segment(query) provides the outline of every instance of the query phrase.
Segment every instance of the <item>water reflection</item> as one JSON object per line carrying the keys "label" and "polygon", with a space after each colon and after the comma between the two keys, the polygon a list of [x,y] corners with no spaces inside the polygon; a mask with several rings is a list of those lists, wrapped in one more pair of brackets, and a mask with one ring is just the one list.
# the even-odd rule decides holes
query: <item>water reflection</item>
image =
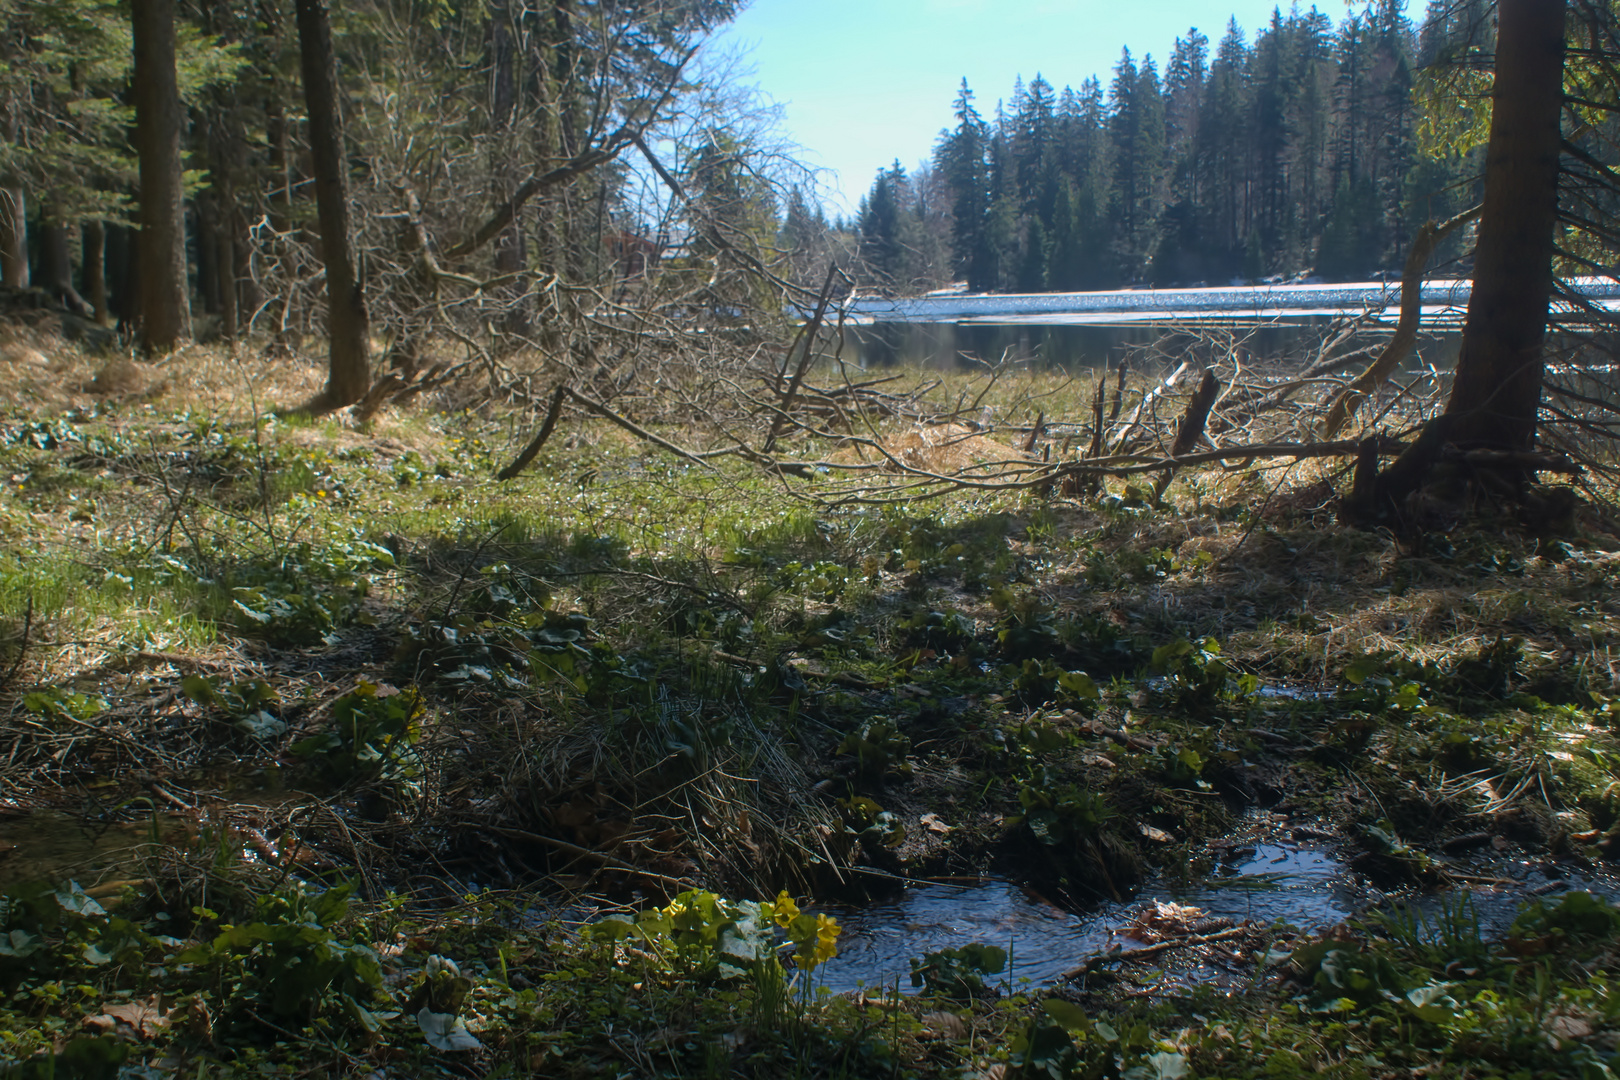
{"label": "water reflection", "polygon": [[930,883],[910,885],[896,895],[858,908],[829,908],[845,929],[839,940],[840,955],[823,969],[824,982],[833,992],[898,985],[910,993],[910,960],[931,952],[977,942],[1006,948],[1012,957],[1011,970],[993,981],[1029,979],[1036,984],[1055,981],[1093,955],[1117,943],[1127,951],[1140,944],[1121,934],[1146,907],[1162,899],[1202,909],[1203,917],[1267,925],[1281,920],[1308,932],[1321,931],[1364,909],[1371,898],[1335,856],[1325,851],[1282,844],[1259,844],[1245,850],[1203,885],[1190,889],[1147,888],[1131,904],[1112,904],[1080,916],[1064,911],[1002,878],[968,884]]}

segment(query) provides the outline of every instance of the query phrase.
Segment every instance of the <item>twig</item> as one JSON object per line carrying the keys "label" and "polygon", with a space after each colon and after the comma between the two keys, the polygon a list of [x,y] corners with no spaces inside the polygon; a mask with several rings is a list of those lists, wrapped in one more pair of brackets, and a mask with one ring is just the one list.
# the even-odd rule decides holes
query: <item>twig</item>
{"label": "twig", "polygon": [[484,824],[478,827],[505,837],[543,844],[582,858],[597,862],[612,869],[686,889],[695,887],[695,883],[688,879],[672,877],[643,869],[598,851],[565,841],[520,829]]}
{"label": "twig", "polygon": [[1088,974],[1098,964],[1109,961],[1125,962],[1146,959],[1175,948],[1197,946],[1242,936],[1250,931],[1249,926],[1238,926],[1210,934],[1186,936],[1127,951],[1109,952],[1096,955],[1083,964],[1062,973],[1059,978],[1065,981],[1076,979]]}

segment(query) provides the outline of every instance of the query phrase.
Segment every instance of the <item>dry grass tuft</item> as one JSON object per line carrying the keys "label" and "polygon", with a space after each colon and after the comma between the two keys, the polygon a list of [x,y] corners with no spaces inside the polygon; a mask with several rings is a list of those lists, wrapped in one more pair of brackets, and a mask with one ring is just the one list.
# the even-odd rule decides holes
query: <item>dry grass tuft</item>
{"label": "dry grass tuft", "polygon": [[0,325],[0,369],[5,375],[0,381],[0,407],[47,412],[61,411],[90,403],[83,389],[92,379],[91,362],[81,351],[50,332],[19,325]]}
{"label": "dry grass tuft", "polygon": [[877,439],[879,449],[860,443],[847,446],[834,456],[834,460],[888,463],[889,457],[909,468],[942,474],[958,473],[976,465],[1013,460],[1033,460],[1029,455],[958,424],[921,426],[900,434]]}
{"label": "dry grass tuft", "polygon": [[115,396],[133,396],[146,393],[149,387],[159,392],[166,387],[165,383],[150,380],[146,371],[129,356],[119,355],[108,360],[87,384],[85,390],[91,394]]}

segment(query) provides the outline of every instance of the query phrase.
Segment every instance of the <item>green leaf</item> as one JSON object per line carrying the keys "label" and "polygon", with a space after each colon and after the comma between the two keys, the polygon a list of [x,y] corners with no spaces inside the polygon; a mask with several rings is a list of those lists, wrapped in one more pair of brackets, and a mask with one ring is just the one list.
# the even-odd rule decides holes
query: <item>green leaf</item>
{"label": "green leaf", "polygon": [[46,942],[42,936],[29,934],[26,930],[13,929],[6,938],[0,938],[0,957],[6,956],[21,959],[32,955],[45,947]]}
{"label": "green leaf", "polygon": [[1100,700],[1101,694],[1093,679],[1086,673],[1082,671],[1066,671],[1059,675],[1057,680],[1060,687],[1081,700],[1096,701]]}
{"label": "green leaf", "polygon": [[207,706],[216,707],[222,703],[220,695],[213,681],[205,676],[193,674],[182,677],[181,682],[182,693],[193,702]]}
{"label": "green leaf", "polygon": [[1043,1002],[1043,1007],[1048,1016],[1066,1029],[1072,1032],[1083,1032],[1089,1029],[1090,1023],[1083,1009],[1069,1001],[1058,999],[1048,999]]}
{"label": "green leaf", "polygon": [[54,1074],[59,1077],[77,1080],[112,1080],[119,1073],[119,1067],[129,1055],[131,1049],[110,1035],[94,1038],[81,1037],[70,1040],[56,1057]]}
{"label": "green leaf", "polygon": [[279,737],[287,731],[287,723],[263,711],[256,711],[238,720],[235,725],[253,738],[265,741]]}
{"label": "green leaf", "polygon": [[1025,822],[1034,836],[1040,843],[1050,846],[1059,844],[1067,834],[1061,819],[1055,811],[1046,809],[1038,809],[1030,812],[1025,818]]}

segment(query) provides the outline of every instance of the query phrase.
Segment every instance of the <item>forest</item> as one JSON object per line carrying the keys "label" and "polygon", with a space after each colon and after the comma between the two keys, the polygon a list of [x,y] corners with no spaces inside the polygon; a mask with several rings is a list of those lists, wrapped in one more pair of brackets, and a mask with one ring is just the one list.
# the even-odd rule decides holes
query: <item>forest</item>
{"label": "forest", "polygon": [[[262,1077],[732,1077],[1146,1080],[1301,1077],[1613,1080],[1620,1055],[1620,389],[1616,383],[1620,165],[1620,4],[1609,0],[1391,0],[1282,12],[1253,33],[1181,36],[1162,69],[1147,55],[1058,93],[1041,73],[983,112],[965,81],[930,163],[882,170],[852,220],[827,219],[821,182],[713,37],[742,7],[727,0],[0,0],[0,1080]],[[1388,291],[1320,313],[1147,313],[1072,364],[1019,347],[863,368],[861,302],[938,290],[1031,291],[1379,278]],[[1432,278],[1462,279],[1446,305],[1422,299]]]}
{"label": "forest", "polygon": [[[1152,56],[1123,53],[1106,86],[1094,74],[1058,91],[1042,73],[1016,83],[987,119],[965,81],[955,102],[956,127],[941,133],[933,158],[910,176],[898,161],[875,179],[854,222],[865,263],[897,289],[936,288],[961,280],[970,291],[1084,291],[1134,285],[1176,286],[1309,278],[1342,281],[1398,276],[1412,236],[1424,220],[1444,221],[1477,201],[1484,132],[1473,106],[1482,93],[1477,64],[1489,48],[1490,4],[1433,0],[1416,24],[1401,0],[1382,0],[1346,14],[1337,27],[1319,7],[1279,9],[1250,40],[1232,20],[1216,45],[1195,27],[1176,39],[1161,72]],[[1437,273],[1467,277],[1468,243],[1453,236],[1436,252]]]}

